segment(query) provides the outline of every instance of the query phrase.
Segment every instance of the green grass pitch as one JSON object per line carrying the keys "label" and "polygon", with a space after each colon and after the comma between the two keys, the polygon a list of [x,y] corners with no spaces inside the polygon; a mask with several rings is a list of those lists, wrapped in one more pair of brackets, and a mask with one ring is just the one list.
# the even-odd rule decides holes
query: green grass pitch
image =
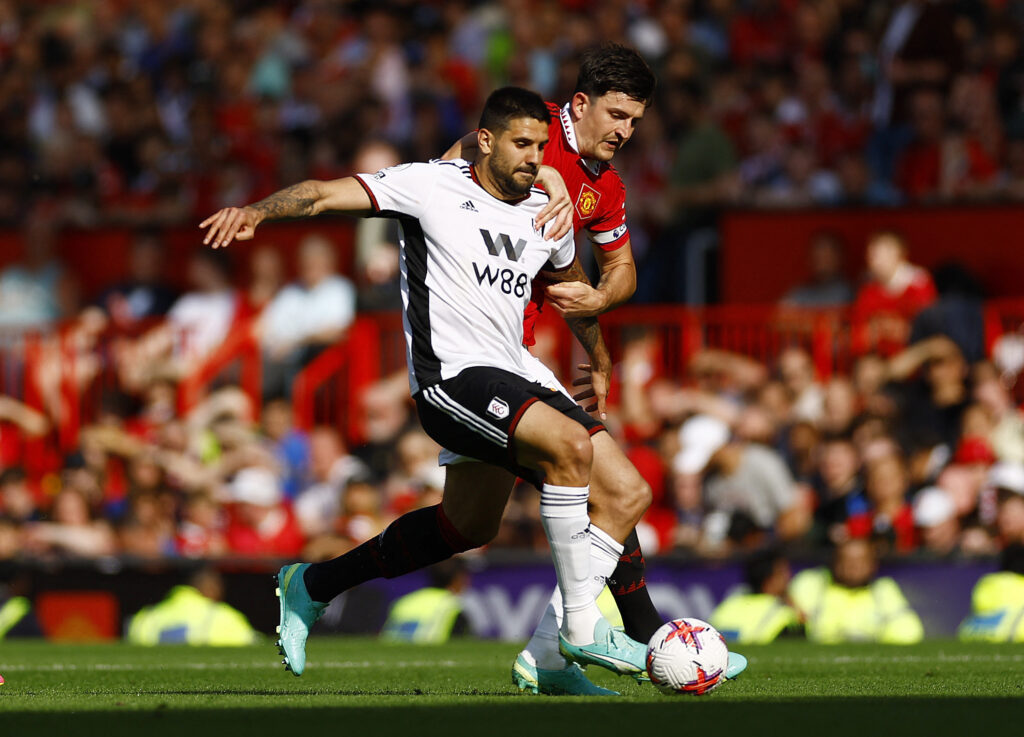
{"label": "green grass pitch", "polygon": [[0,642],[0,672],[8,682],[0,688],[0,735],[7,737],[50,735],[120,735],[193,737],[198,734],[237,735],[447,735],[645,735],[859,735],[1024,735],[1024,646],[987,646],[935,641],[912,647],[818,646],[796,641],[743,649],[751,664],[743,676],[705,697],[662,696],[653,687],[589,668],[593,680],[623,692],[619,699],[537,697],[520,694],[511,684],[508,671],[518,647],[513,644],[466,640],[439,647],[385,646],[368,639],[314,638],[310,642],[308,671],[300,679],[282,671],[274,646],[231,649],[168,647],[147,649],[120,645],[74,646]]}

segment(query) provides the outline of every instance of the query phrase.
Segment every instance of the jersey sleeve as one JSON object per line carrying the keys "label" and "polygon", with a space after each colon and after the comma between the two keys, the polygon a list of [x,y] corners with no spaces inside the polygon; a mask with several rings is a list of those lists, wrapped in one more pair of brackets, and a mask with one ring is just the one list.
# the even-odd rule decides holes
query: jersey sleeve
{"label": "jersey sleeve", "polygon": [[366,191],[372,202],[375,214],[383,217],[406,216],[420,218],[424,213],[438,173],[438,165],[431,163],[407,163],[383,169],[374,174],[355,174],[356,178]]}
{"label": "jersey sleeve", "polygon": [[563,238],[558,241],[557,245],[550,258],[548,263],[552,266],[554,271],[561,271],[570,267],[574,261],[575,257],[575,241],[571,230]]}
{"label": "jersey sleeve", "polygon": [[600,211],[598,215],[585,226],[588,237],[592,244],[606,251],[614,251],[625,245],[630,240],[626,223],[625,196],[625,188],[620,179],[616,175],[614,179],[614,185],[609,187],[599,203]]}

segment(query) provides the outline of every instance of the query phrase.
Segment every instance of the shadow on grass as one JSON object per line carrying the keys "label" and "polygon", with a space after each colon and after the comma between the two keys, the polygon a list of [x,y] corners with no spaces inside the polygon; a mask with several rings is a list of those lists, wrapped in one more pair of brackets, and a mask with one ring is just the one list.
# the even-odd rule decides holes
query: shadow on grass
{"label": "shadow on grass", "polygon": [[[763,735],[814,735],[866,737],[890,731],[903,737],[949,735],[1020,735],[1024,718],[1024,700],[1013,698],[838,698],[778,700],[718,701],[714,699],[672,698],[647,703],[522,697],[478,704],[424,704],[398,702],[389,706],[335,706],[307,705],[292,698],[276,706],[272,700],[283,692],[267,691],[268,703],[260,707],[179,708],[161,705],[156,708],[65,713],[0,710],[3,736],[59,734],[114,736],[124,734],[149,737],[216,734],[220,737],[261,734],[301,734],[303,730],[325,730],[346,734],[404,735],[457,737],[463,735],[482,737],[625,733],[663,730],[666,735],[705,729],[712,733]],[[169,696],[220,693],[199,690],[152,692]],[[263,695],[260,691],[225,692]]]}

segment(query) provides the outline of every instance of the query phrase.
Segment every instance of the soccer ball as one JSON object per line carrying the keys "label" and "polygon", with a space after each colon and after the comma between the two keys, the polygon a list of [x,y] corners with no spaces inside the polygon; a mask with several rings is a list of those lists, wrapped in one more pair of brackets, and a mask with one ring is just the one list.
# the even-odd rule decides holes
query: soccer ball
{"label": "soccer ball", "polygon": [[725,678],[725,672],[728,662],[728,650],[724,639],[720,633],[708,623],[694,618],[680,618],[668,622],[658,629],[649,641],[646,661],[648,674],[653,685],[663,692],[670,694],[679,693],[703,695],[713,691]]}

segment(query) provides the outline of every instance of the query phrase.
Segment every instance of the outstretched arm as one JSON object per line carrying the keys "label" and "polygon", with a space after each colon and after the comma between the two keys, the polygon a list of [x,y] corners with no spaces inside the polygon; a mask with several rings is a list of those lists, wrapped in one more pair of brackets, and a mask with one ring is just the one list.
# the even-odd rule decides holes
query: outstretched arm
{"label": "outstretched arm", "polygon": [[623,246],[611,252],[595,247],[593,251],[601,272],[601,277],[597,287],[592,287],[586,277],[575,281],[550,285],[546,291],[546,296],[558,312],[565,317],[579,317],[599,315],[621,304],[630,298],[636,289],[636,270],[630,244],[628,242]]}
{"label": "outstretched arm", "polygon": [[888,374],[887,378],[891,381],[904,381],[911,377],[916,371],[932,359],[960,355],[960,351],[954,342],[944,335],[936,335],[913,344],[891,358],[887,363]]}
{"label": "outstretched arm", "polygon": [[258,202],[240,208],[234,207],[224,208],[202,222],[200,228],[209,228],[204,238],[204,244],[212,244],[212,248],[225,247],[235,240],[248,240],[253,238],[256,227],[265,220],[272,220],[311,217],[326,211],[337,211],[359,216],[372,213],[373,205],[369,195],[355,176],[329,181],[307,180],[281,190]]}

